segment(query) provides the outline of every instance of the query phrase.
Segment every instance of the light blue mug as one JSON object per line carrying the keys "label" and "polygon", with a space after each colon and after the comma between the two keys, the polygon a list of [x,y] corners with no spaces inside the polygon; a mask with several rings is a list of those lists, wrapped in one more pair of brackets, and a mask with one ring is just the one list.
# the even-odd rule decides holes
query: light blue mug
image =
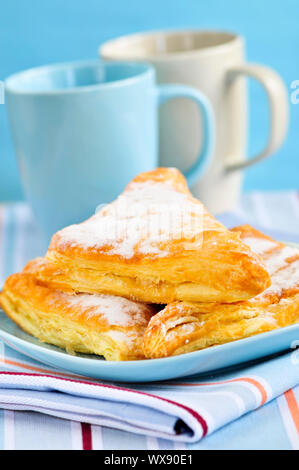
{"label": "light blue mug", "polygon": [[6,79],[6,102],[15,148],[19,163],[25,193],[41,226],[48,237],[64,226],[82,221],[92,215],[97,205],[111,201],[121,192],[129,181],[140,172],[154,169],[158,164],[158,105],[170,99],[178,97],[188,97],[197,103],[201,111],[204,139],[197,162],[185,175],[190,184],[202,176],[209,163],[214,136],[214,119],[209,102],[200,92],[187,86],[173,85],[156,86],[155,70],[148,64],[112,63],[107,64],[96,61],[89,61],[46,66],[19,73]]}

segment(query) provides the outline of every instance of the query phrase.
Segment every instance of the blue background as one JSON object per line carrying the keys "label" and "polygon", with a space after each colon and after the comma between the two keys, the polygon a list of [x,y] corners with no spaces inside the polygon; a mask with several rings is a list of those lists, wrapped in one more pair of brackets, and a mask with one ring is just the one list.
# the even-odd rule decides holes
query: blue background
{"label": "blue background", "polygon": [[[12,73],[30,67],[48,63],[96,57],[99,44],[104,41],[113,37],[137,31],[170,28],[215,28],[232,30],[243,34],[247,40],[247,55],[249,60],[267,64],[279,71],[284,79],[291,95],[290,85],[293,80],[299,79],[299,0],[207,0],[56,0],[0,0],[0,79],[4,79]],[[297,142],[299,130],[299,105],[291,105],[291,124],[288,138],[282,149],[273,157],[246,172],[245,190],[254,189],[276,189],[299,188],[299,159]],[[22,198],[19,176],[10,138],[4,105],[0,105],[0,200],[14,200]],[[265,143],[268,127],[268,120],[265,96],[259,85],[251,84],[250,89],[251,106],[250,133],[250,153],[258,151]]]}

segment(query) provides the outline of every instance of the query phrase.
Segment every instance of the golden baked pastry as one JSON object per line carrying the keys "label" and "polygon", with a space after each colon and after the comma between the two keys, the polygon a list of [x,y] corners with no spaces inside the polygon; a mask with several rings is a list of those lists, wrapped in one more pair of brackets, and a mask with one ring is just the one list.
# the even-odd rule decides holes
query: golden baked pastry
{"label": "golden baked pastry", "polygon": [[174,302],[152,318],[146,331],[144,339],[144,351],[147,358],[156,358],[181,354],[229,342],[290,325],[299,321],[299,250],[275,241],[249,226],[243,226],[233,230],[240,233],[243,240],[256,252],[262,255],[272,279],[272,285],[266,291],[252,299],[231,304]]}
{"label": "golden baked pastry", "polygon": [[108,205],[84,223],[67,227],[54,235],[46,257],[60,269],[60,276],[44,277],[42,271],[39,279],[43,282],[59,288],[82,292],[111,294],[152,303],[167,303],[177,300],[231,302],[251,298],[266,289],[271,282],[261,258],[252,252],[248,246],[241,242],[238,234],[230,232],[210,215],[199,201],[192,197],[187,187],[185,179],[177,169],[160,168],[137,176],[115,202]]}
{"label": "golden baked pastry", "polygon": [[[11,275],[6,281],[3,290],[0,294],[0,304],[6,314],[24,330],[44,342],[56,345],[65,349],[70,353],[77,352],[104,356],[108,361],[144,359],[142,348],[142,340],[145,329],[151,317],[155,311],[153,307],[118,297],[99,294],[82,294],[72,295],[40,285],[33,275],[28,272]],[[31,266],[32,270],[37,268],[32,261]]]}

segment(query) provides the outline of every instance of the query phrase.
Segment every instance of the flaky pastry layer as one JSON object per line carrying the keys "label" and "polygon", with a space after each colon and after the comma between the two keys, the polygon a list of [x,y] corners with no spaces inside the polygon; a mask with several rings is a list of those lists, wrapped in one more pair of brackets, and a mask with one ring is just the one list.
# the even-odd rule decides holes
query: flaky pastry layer
{"label": "flaky pastry layer", "polygon": [[44,342],[58,346],[65,349],[71,353],[77,352],[104,356],[107,360],[116,361],[143,359],[142,340],[145,329],[151,317],[155,312],[154,308],[146,305],[117,297],[101,295],[85,294],[72,295],[43,286],[31,274],[27,272],[19,274],[14,274],[8,278],[0,295],[0,304],[6,314],[24,330]]}
{"label": "flaky pastry layer", "polygon": [[120,197],[84,223],[68,227],[54,235],[47,254],[47,259],[61,269],[61,276],[39,277],[42,281],[54,286],[75,291],[112,294],[154,303],[169,303],[176,300],[213,302],[232,302],[253,297],[267,288],[270,284],[270,279],[261,258],[240,240],[239,234],[230,232],[210,215],[199,201],[192,197],[187,187],[185,179],[178,170],[164,168],[141,174],[132,181]]}
{"label": "flaky pastry layer", "polygon": [[243,226],[235,229],[252,249],[262,255],[264,259],[272,278],[272,285],[261,294],[250,300],[231,304],[175,302],[169,305],[152,318],[144,336],[144,352],[147,358],[158,358],[186,353],[216,345],[222,344],[290,325],[299,322],[299,250],[275,241],[249,226]]}

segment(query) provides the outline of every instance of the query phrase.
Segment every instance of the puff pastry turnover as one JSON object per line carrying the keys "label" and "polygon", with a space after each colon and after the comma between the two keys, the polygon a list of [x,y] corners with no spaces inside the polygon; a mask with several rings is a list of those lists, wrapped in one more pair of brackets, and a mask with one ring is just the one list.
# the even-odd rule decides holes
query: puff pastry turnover
{"label": "puff pastry turnover", "polygon": [[207,212],[202,204],[191,196],[184,177],[178,170],[163,168],[141,174],[133,180],[115,202],[108,205],[88,220],[78,225],[69,226],[54,235],[46,257],[61,269],[61,275],[46,278],[41,275],[41,280],[55,287],[82,292],[111,294],[152,303],[167,303],[177,300],[231,302],[250,298],[260,293],[270,285],[270,279],[261,258],[252,252],[250,248],[240,241],[239,234],[230,232]]}
{"label": "puff pastry turnover", "polygon": [[272,286],[251,300],[229,304],[218,304],[176,302],[171,304],[152,318],[146,331],[144,339],[144,351],[147,358],[156,358],[181,354],[225,343],[269,331],[295,323],[299,321],[299,250],[277,242],[248,226],[243,226],[235,229],[235,233],[239,232],[243,240],[257,253],[263,256],[272,279]]}
{"label": "puff pastry turnover", "polygon": [[[153,307],[118,297],[99,294],[82,294],[72,295],[40,285],[34,276],[29,272],[11,275],[6,281],[0,297],[0,304],[9,317],[24,330],[44,342],[56,345],[70,352],[77,352],[104,356],[108,360],[125,360],[144,359],[142,348],[142,340],[145,329],[152,315],[156,312]],[[33,271],[37,268],[32,261],[31,267]]]}

